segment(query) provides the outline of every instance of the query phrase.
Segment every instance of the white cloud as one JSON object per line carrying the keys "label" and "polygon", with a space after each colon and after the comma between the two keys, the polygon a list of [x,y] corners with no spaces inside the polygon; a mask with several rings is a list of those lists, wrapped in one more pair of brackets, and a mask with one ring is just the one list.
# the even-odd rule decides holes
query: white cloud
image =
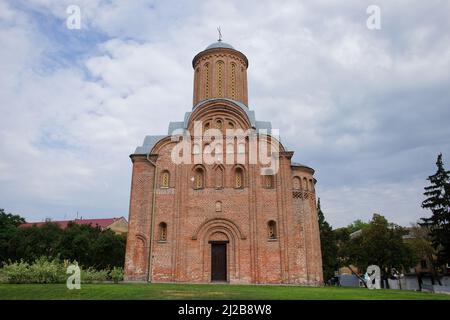
{"label": "white cloud", "polygon": [[[283,142],[296,152],[296,159],[316,167],[322,204],[330,221],[338,227],[377,211],[402,224],[415,220],[422,211],[419,206],[425,175],[432,173],[436,152],[449,152],[447,123],[449,95],[450,40],[449,25],[444,13],[450,5],[440,3],[443,7],[418,1],[394,3],[382,0],[382,31],[370,31],[365,26],[367,4],[356,1],[285,1],[265,1],[263,5],[250,1],[165,2],[77,1],[82,10],[82,31],[75,33],[64,31],[65,8],[71,1],[33,0],[25,3],[0,2],[0,69],[0,153],[0,189],[1,207],[23,214],[30,220],[52,216],[59,218],[78,210],[92,216],[127,215],[131,166],[128,156],[147,134],[166,134],[168,122],[181,120],[192,104],[192,57],[216,38],[216,25],[221,25],[225,40],[246,54],[250,61],[249,75],[250,105],[260,120],[270,120],[280,129]],[[83,54],[59,51],[75,39],[81,39]],[[46,16],[55,26],[49,34],[45,33],[47,22],[35,18],[38,13]],[[67,62],[50,68],[45,64],[55,56]],[[424,7],[434,14],[423,15]],[[432,113],[440,114],[441,118],[433,119]]]}

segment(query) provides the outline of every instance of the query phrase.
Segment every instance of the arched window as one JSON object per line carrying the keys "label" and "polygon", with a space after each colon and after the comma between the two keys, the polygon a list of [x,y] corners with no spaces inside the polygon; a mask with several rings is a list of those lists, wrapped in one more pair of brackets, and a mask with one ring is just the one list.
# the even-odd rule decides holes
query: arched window
{"label": "arched window", "polygon": [[169,188],[170,182],[170,175],[168,171],[163,171],[161,175],[161,187],[164,188]]}
{"label": "arched window", "polygon": [[276,226],[276,222],[272,220],[271,219],[268,223],[268,239],[277,239],[277,233]]}
{"label": "arched window", "polygon": [[216,63],[217,73],[217,95],[220,97],[224,96],[223,95],[223,75],[224,63],[223,61],[219,61]]}
{"label": "arched window", "polygon": [[244,182],[243,172],[242,168],[236,168],[235,173],[235,188],[243,188]]}
{"label": "arched window", "polygon": [[267,188],[273,188],[274,186],[274,176],[272,175],[265,175],[264,178],[264,187]]}
{"label": "arched window", "polygon": [[210,129],[210,123],[208,122],[206,122],[204,126],[204,130],[205,132]]}
{"label": "arched window", "polygon": [[214,148],[214,154],[217,161],[221,160],[223,155],[223,147],[222,143],[217,143]]}
{"label": "arched window", "polygon": [[245,152],[245,144],[244,142],[240,142],[239,144],[238,142],[237,148],[237,152],[240,154],[244,154]]}
{"label": "arched window", "polygon": [[210,94],[210,80],[209,69],[209,65],[207,62],[204,66],[205,78],[205,98],[209,98]]}
{"label": "arched window", "polygon": [[159,225],[159,241],[167,241],[167,224],[165,222],[161,222]]}
{"label": "arched window", "polygon": [[231,63],[231,95],[232,99],[235,99],[236,95],[236,65],[235,63]]}
{"label": "arched window", "polygon": [[309,182],[309,189],[310,191],[314,191],[314,184],[312,179],[310,179]]}
{"label": "arched window", "polygon": [[217,119],[215,123],[216,124],[216,128],[220,130],[222,130],[223,126],[223,124],[222,120],[218,119]]}
{"label": "arched window", "polygon": [[293,180],[293,189],[297,190],[301,189],[301,181],[299,177],[294,177]]}
{"label": "arched window", "polygon": [[221,212],[222,210],[222,203],[221,201],[217,201],[215,204],[215,211],[217,212]]}
{"label": "arched window", "polygon": [[200,189],[204,188],[204,172],[202,168],[197,168],[194,173],[194,189]]}
{"label": "arched window", "polygon": [[215,188],[219,189],[223,188],[224,173],[223,168],[219,166],[219,167],[216,168],[215,173]]}
{"label": "arched window", "polygon": [[234,156],[235,150],[234,146],[235,146],[233,142],[227,142],[226,147],[226,153],[231,154],[233,154]]}
{"label": "arched window", "polygon": [[194,144],[193,147],[192,152],[195,156],[196,155],[200,154],[200,149],[201,149],[199,144]]}
{"label": "arched window", "polygon": [[303,188],[304,190],[308,190],[308,183],[306,178],[303,178]]}
{"label": "arched window", "polygon": [[199,91],[200,87],[199,83],[200,67],[197,67],[195,73],[194,78],[195,76],[194,85],[195,99],[198,100],[200,100],[200,93]]}

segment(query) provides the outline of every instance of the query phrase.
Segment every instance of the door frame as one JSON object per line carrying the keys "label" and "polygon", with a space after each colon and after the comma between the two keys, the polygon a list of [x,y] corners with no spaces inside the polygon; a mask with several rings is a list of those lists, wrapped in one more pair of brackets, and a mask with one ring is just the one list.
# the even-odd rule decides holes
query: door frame
{"label": "door frame", "polygon": [[225,275],[226,279],[225,282],[229,282],[229,268],[228,263],[229,265],[228,258],[228,252],[229,248],[228,247],[229,241],[227,240],[217,241],[211,240],[207,243],[210,244],[210,249],[209,247],[210,253],[210,257],[211,261],[210,266],[210,282],[221,282],[219,281],[213,281],[212,278],[213,274],[212,269],[213,268],[212,261],[212,245],[215,244],[223,244],[227,245],[225,247]]}

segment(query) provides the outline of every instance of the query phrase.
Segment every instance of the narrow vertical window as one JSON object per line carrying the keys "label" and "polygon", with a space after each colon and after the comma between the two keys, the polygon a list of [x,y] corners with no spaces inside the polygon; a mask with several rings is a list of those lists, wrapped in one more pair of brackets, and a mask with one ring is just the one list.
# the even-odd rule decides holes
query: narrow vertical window
{"label": "narrow vertical window", "polygon": [[199,168],[198,167],[195,171],[194,178],[194,188],[197,189],[202,189],[204,186],[204,174],[203,169]]}
{"label": "narrow vertical window", "polygon": [[308,188],[308,183],[306,178],[303,178],[303,186],[304,190],[306,190],[307,192]]}
{"label": "narrow vertical window", "polygon": [[274,179],[273,175],[268,175],[264,176],[264,184],[265,188],[269,188],[267,189],[273,188],[274,183]]}
{"label": "narrow vertical window", "polygon": [[277,239],[277,233],[276,226],[276,222],[272,220],[271,219],[268,223],[268,239]]}
{"label": "narrow vertical window", "polygon": [[195,155],[201,154],[200,153],[200,145],[196,144],[193,145],[192,153]]}
{"label": "narrow vertical window", "polygon": [[235,171],[235,188],[243,188],[243,170],[241,168],[237,168]]}
{"label": "narrow vertical window", "polygon": [[236,97],[236,67],[235,63],[231,63],[231,96],[234,100]]}
{"label": "narrow vertical window", "polygon": [[297,190],[301,189],[301,182],[299,177],[294,177],[293,180],[293,189]]}
{"label": "narrow vertical window", "polygon": [[245,143],[238,143],[237,148],[237,152],[240,154],[244,154],[245,152]]}
{"label": "narrow vertical window", "polygon": [[167,224],[165,222],[161,222],[159,225],[159,241],[167,241]]}
{"label": "narrow vertical window", "polygon": [[312,179],[310,179],[309,182],[309,189],[310,191],[314,191],[314,184]]}
{"label": "narrow vertical window", "polygon": [[216,127],[217,129],[222,130],[223,126],[223,124],[222,120],[218,119],[217,121],[216,119]]}
{"label": "narrow vertical window", "polygon": [[194,78],[194,93],[196,102],[200,100],[200,87],[199,83],[200,67],[197,67],[195,73]]}
{"label": "narrow vertical window", "polygon": [[219,97],[222,97],[223,95],[223,67],[224,63],[223,61],[219,61],[216,63],[217,71],[217,93]]}
{"label": "narrow vertical window", "polygon": [[216,164],[217,163],[223,163],[224,159],[223,158],[223,145],[221,143],[217,143],[214,149],[214,155]]}
{"label": "narrow vertical window", "polygon": [[170,180],[170,175],[168,171],[163,171],[161,177],[161,186],[164,188],[169,188]]}
{"label": "narrow vertical window", "polygon": [[209,98],[210,94],[210,87],[209,89],[210,83],[209,69],[209,65],[207,62],[204,66],[205,70],[205,97],[206,99]]}
{"label": "narrow vertical window", "polygon": [[222,167],[218,167],[216,170],[215,179],[215,187],[218,189],[224,188],[223,187],[224,173]]}
{"label": "narrow vertical window", "polygon": [[222,210],[222,203],[221,201],[217,201],[215,205],[215,211],[217,212],[221,212]]}

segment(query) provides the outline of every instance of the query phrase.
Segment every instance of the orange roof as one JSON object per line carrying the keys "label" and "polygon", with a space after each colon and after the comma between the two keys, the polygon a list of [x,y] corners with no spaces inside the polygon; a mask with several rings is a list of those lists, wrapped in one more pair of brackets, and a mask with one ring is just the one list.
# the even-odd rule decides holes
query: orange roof
{"label": "orange roof", "polygon": [[105,218],[103,219],[85,219],[65,220],[59,221],[37,222],[32,222],[21,224],[20,227],[30,227],[34,225],[38,227],[42,226],[43,225],[48,222],[57,224],[60,228],[65,229],[68,225],[71,222],[80,225],[90,225],[93,227],[100,227],[101,229],[105,229],[113,223],[122,218]]}

